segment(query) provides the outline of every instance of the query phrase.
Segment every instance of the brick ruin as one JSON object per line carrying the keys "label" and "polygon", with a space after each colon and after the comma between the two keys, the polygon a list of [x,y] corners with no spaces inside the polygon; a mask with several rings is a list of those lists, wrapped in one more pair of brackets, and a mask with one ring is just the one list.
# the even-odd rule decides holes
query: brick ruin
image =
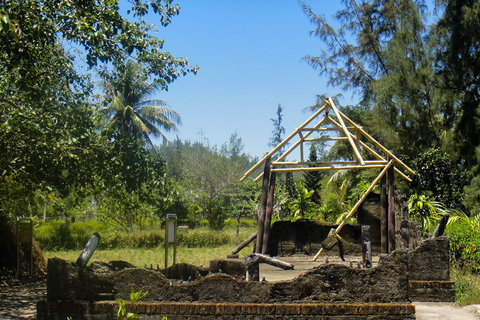
{"label": "brick ruin", "polygon": [[225,259],[214,261],[209,270],[185,264],[178,264],[165,270],[151,270],[135,267],[126,262],[114,261],[107,263],[94,262],[89,267],[82,269],[70,262],[55,258],[48,261],[47,300],[39,302],[37,308],[39,320],[48,319],[114,319],[117,308],[116,298],[128,299],[131,288],[148,292],[146,298],[130,307],[130,311],[140,314],[143,319],[160,319],[163,315],[170,319],[353,319],[415,319],[415,308],[411,301],[454,301],[454,292],[449,273],[448,238],[444,236],[425,240],[415,250],[399,249],[388,255],[381,255],[378,266],[371,268],[348,267],[336,264],[322,264],[302,274],[293,280],[277,282],[259,282],[245,281],[246,266],[242,259]]}

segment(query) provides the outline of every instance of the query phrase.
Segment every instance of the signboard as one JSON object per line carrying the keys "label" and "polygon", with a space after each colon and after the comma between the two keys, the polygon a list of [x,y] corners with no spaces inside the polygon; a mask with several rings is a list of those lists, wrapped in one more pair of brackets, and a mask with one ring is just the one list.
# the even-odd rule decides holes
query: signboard
{"label": "signboard", "polygon": [[32,231],[32,221],[30,220],[20,220],[18,226],[19,238],[19,242],[22,243],[31,243],[32,241],[33,236]]}

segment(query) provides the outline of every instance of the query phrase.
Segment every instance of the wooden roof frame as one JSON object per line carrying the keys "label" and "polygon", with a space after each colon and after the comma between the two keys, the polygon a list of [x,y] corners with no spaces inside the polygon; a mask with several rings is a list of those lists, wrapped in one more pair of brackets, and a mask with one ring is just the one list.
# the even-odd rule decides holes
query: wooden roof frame
{"label": "wooden roof frame", "polygon": [[[272,159],[271,166],[271,172],[319,171],[328,170],[342,170],[384,168],[388,165],[387,159],[390,157],[393,161],[394,171],[404,179],[410,182],[412,181],[410,177],[399,169],[405,170],[409,174],[413,175],[416,173],[391,152],[372,137],[357,124],[340,111],[335,105],[332,99],[327,98],[324,105],[280,143],[269,152],[259,161],[254,166],[248,170],[240,180],[243,181],[248,177],[265,162],[267,158],[271,157],[283,147],[290,143],[292,144],[288,149],[276,159]],[[352,151],[354,161],[319,161],[315,163],[304,161],[303,149],[303,144],[307,142],[320,141],[340,141],[343,140],[347,141]],[[339,137],[322,138],[308,138],[316,133],[334,131],[341,133]],[[296,162],[288,162],[283,160],[297,148],[300,147],[301,154],[300,155],[301,160]],[[365,155],[370,155],[372,159],[363,159],[361,150]],[[262,178],[263,172],[253,180],[257,182]],[[383,155],[373,149],[374,148],[380,149]],[[366,143],[370,143],[373,147],[370,146]],[[298,136],[296,141],[294,141],[296,136]],[[332,118],[331,113],[336,119]]]}

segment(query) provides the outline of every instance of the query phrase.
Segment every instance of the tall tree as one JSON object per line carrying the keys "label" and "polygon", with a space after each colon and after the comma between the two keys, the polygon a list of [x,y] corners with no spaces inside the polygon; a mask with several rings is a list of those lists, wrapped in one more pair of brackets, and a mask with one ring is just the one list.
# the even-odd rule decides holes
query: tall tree
{"label": "tall tree", "polygon": [[480,145],[480,130],[478,125],[480,118],[480,34],[474,31],[480,29],[480,0],[469,0],[465,1],[455,0],[450,1],[442,0],[437,2],[444,13],[435,27],[433,36],[434,42],[438,49],[436,53],[436,69],[440,77],[440,86],[445,92],[444,113],[452,116],[452,125],[455,135],[454,141],[457,148],[455,154],[459,156],[459,160],[469,167],[478,164],[475,152],[475,147]]}
{"label": "tall tree", "polygon": [[338,29],[331,26],[323,16],[315,14],[308,5],[302,5],[305,12],[316,27],[312,34],[319,37],[325,44],[325,48],[318,57],[308,56],[304,58],[323,75],[327,76],[329,84],[358,93],[361,98],[360,105],[369,108],[367,129],[397,154],[414,156],[421,147],[437,146],[441,143],[440,134],[449,120],[441,116],[439,102],[435,98],[437,91],[433,74],[433,60],[432,49],[426,41],[427,30],[424,23],[425,19],[422,2],[410,0],[378,1],[362,1],[348,0],[344,2],[345,8],[337,12],[335,17],[341,25]]}
{"label": "tall tree", "polygon": [[146,69],[141,65],[129,59],[125,64],[116,66],[114,73],[100,72],[103,79],[104,101],[105,107],[99,110],[107,119],[106,129],[117,135],[121,139],[128,137],[140,140],[145,140],[149,145],[153,147],[153,143],[149,135],[160,137],[166,142],[166,138],[161,129],[167,131],[178,130],[177,125],[181,123],[180,116],[176,111],[167,107],[164,101],[157,99],[147,99],[151,96],[159,89],[160,81],[149,82],[149,75]]}
{"label": "tall tree", "polygon": [[[276,114],[276,118],[272,118],[270,119],[273,123],[272,138],[271,136],[270,141],[267,145],[273,148],[280,144],[283,140],[283,137],[285,133],[285,129],[282,124],[283,122],[283,107],[279,104],[277,108]],[[279,151],[275,154],[279,155],[283,154],[286,145],[279,149]]]}

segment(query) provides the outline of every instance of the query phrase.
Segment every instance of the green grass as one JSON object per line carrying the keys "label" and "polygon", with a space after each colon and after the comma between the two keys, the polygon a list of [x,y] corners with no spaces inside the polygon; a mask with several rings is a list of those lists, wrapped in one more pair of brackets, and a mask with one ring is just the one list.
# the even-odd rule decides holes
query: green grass
{"label": "green grass", "polygon": [[456,301],[459,305],[463,306],[473,304],[480,304],[480,276],[477,274],[470,271],[468,267],[461,268],[453,266],[451,269],[451,278],[455,283],[456,297]]}
{"label": "green grass", "polygon": [[[90,261],[102,261],[106,262],[114,260],[123,260],[131,263],[136,266],[141,267],[153,265],[155,269],[157,264],[163,269],[165,261],[165,251],[163,247],[149,249],[123,249],[101,250],[96,250]],[[177,263],[188,263],[193,265],[202,266],[209,265],[210,260],[214,259],[225,258],[230,253],[234,246],[228,245],[218,246],[220,247],[210,248],[205,247],[199,248],[193,248],[177,247]],[[75,262],[80,254],[80,251],[75,250],[73,251],[47,251],[43,254],[48,258],[56,257]],[[241,256],[251,253],[253,248],[252,245],[242,250]],[[169,249],[169,266],[172,263],[173,249]]]}

